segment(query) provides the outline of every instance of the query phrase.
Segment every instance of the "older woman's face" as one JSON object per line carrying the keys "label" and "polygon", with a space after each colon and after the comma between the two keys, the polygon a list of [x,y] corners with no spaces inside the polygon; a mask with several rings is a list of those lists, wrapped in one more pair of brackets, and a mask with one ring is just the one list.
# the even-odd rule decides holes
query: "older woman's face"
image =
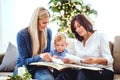
{"label": "older woman's face", "polygon": [[45,30],[45,27],[46,29],[48,22],[49,24],[49,18],[46,18],[38,20],[38,27],[39,31],[41,31]]}
{"label": "older woman's face", "polygon": [[87,32],[83,26],[76,21],[75,22],[74,24],[75,30],[80,36],[85,36]]}

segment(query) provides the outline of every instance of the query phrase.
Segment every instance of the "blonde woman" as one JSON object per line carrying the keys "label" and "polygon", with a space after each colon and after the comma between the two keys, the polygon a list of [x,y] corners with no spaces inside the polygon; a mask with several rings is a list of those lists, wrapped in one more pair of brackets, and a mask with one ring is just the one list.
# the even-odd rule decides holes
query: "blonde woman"
{"label": "blonde woman", "polygon": [[54,79],[50,71],[47,67],[40,67],[28,65],[33,62],[43,61],[47,61],[47,62],[51,61],[51,58],[48,52],[50,52],[51,45],[52,33],[50,29],[46,27],[49,22],[50,15],[49,11],[42,7],[38,7],[34,12],[31,19],[30,24],[29,26],[25,28],[18,32],[17,37],[17,43],[18,51],[19,55],[17,59],[16,64],[17,67],[14,72],[14,75],[16,75],[18,71],[17,72],[17,68],[22,66],[25,65],[30,73],[31,73],[32,77],[33,78],[39,80],[54,80]]}

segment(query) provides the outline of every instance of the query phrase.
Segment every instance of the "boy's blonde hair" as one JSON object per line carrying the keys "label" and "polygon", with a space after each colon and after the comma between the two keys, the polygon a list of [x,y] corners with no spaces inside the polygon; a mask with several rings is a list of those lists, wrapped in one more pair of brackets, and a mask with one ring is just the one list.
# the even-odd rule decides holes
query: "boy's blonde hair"
{"label": "boy's blonde hair", "polygon": [[54,39],[54,46],[56,43],[57,42],[64,39],[66,40],[66,35],[63,33],[57,33]]}
{"label": "boy's blonde hair", "polygon": [[46,47],[47,43],[47,35],[46,30],[40,32],[38,29],[38,20],[44,19],[45,18],[49,18],[50,16],[50,15],[49,11],[42,7],[38,7],[34,12],[31,19],[30,24],[28,28],[31,38],[32,42],[31,41],[32,45],[31,44],[32,48],[32,56],[34,56],[41,53]]}

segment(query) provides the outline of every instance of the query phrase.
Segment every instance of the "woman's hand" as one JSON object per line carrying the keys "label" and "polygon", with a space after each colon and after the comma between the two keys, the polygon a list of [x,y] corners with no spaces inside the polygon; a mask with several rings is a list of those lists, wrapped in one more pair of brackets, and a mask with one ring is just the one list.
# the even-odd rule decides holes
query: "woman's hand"
{"label": "woman's hand", "polygon": [[50,57],[49,53],[41,53],[40,56],[41,58],[48,62],[51,62],[52,60],[51,55]]}
{"label": "woman's hand", "polygon": [[61,60],[65,63],[72,64],[74,64],[74,61],[73,61],[68,58],[63,58],[63,60]]}
{"label": "woman's hand", "polygon": [[96,64],[96,58],[90,57],[86,58],[84,58],[83,62],[89,64]]}
{"label": "woman's hand", "polygon": [[90,57],[88,58],[84,58],[83,62],[89,64],[100,64],[107,65],[107,59],[103,58],[100,58]]}

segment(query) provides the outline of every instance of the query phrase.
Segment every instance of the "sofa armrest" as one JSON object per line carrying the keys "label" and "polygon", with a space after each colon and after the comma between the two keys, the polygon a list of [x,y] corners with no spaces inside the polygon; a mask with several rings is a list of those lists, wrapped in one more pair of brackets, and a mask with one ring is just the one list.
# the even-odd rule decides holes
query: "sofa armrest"
{"label": "sofa armrest", "polygon": [[2,61],[3,60],[4,54],[0,54],[0,65]]}

